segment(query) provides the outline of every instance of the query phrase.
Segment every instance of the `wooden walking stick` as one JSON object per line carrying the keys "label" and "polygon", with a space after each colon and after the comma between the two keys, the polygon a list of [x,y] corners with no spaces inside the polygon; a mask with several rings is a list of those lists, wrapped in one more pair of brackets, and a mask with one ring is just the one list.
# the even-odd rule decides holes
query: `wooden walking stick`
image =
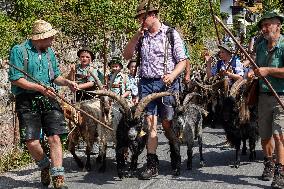
{"label": "wooden walking stick", "polygon": [[[113,129],[107,125],[97,119],[85,111],[75,106],[68,101],[57,93],[55,91],[54,93],[55,95],[64,102],[71,106],[72,107],[76,110],[84,114],[92,119],[96,122],[98,123],[104,127],[112,131],[113,131]],[[34,81],[39,85],[47,89],[51,89],[52,88],[44,85],[38,80],[31,76],[27,73],[16,66],[12,64],[8,63],[6,63],[10,66],[14,68],[22,73],[26,76]]]}
{"label": "wooden walking stick", "polygon": [[218,28],[217,27],[216,20],[214,18],[214,14],[212,6],[212,0],[209,0],[210,11],[211,13],[212,18],[216,32],[217,37],[219,45],[220,43],[221,45],[221,40],[219,34]]}
{"label": "wooden walking stick", "polygon": [[[258,69],[259,67],[257,65],[254,61],[246,51],[240,44],[233,35],[230,31],[219,18],[216,15],[214,16],[217,21],[230,36],[237,45],[239,48],[244,54],[248,59],[255,69]],[[274,89],[271,84],[267,79],[266,77],[260,76],[260,77],[265,83],[269,88],[273,95],[277,100],[278,102],[284,110],[284,105],[282,101],[280,100],[279,96]]]}

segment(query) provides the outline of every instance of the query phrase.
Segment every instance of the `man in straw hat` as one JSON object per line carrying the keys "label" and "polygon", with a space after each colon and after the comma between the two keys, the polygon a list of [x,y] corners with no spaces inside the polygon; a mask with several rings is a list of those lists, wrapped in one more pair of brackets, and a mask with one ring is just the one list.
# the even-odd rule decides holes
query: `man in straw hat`
{"label": "man in straw hat", "polygon": [[[54,188],[68,188],[64,182],[64,169],[62,166],[62,161],[63,157],[61,141],[60,137],[67,134],[66,126],[63,113],[58,103],[55,99],[54,84],[63,86],[67,86],[74,92],[77,88],[77,84],[60,76],[60,72],[58,68],[58,63],[56,59],[55,54],[51,48],[52,42],[57,31],[52,28],[51,24],[43,20],[36,20],[33,25],[31,37],[22,44],[14,46],[10,53],[10,63],[23,70],[46,86],[50,87],[48,89],[36,83],[19,71],[10,66],[9,72],[9,79],[12,84],[12,92],[16,97],[16,109],[20,128],[21,140],[26,143],[28,149],[34,159],[41,170],[41,180],[42,184],[47,186],[51,183],[50,175],[52,178]],[[41,129],[47,137],[50,148],[50,157],[47,157],[42,148],[39,141]]]}
{"label": "man in straw hat", "polygon": [[[140,82],[139,83],[139,98],[142,98],[152,93],[165,91],[178,92],[180,88],[179,83],[177,79],[184,69],[188,58],[184,47],[184,43],[177,31],[173,29],[172,32],[174,43],[172,48],[170,43],[165,50],[167,40],[168,44],[169,41],[166,34],[169,28],[159,20],[157,13],[158,13],[158,9],[151,4],[148,7],[148,1],[144,0],[138,6],[135,18],[137,18],[141,25],[143,24],[142,28],[139,29],[126,46],[124,50],[123,55],[126,60],[130,60],[136,51],[140,56],[140,60],[136,63],[140,64],[139,73]],[[156,151],[158,143],[157,132],[157,115],[161,116],[163,129],[164,128],[166,137],[170,140],[171,160],[173,172],[174,175],[180,175],[180,170],[181,158],[179,150],[179,142],[172,130],[171,123],[174,113],[173,104],[175,101],[173,96],[168,96],[153,101],[148,104],[146,108],[146,118],[148,126],[149,135],[147,145],[147,166],[145,171],[141,173],[140,179],[149,179],[158,175],[158,167],[159,163]],[[147,7],[149,8],[147,13]]]}
{"label": "man in straw hat", "polygon": [[[265,158],[264,159],[264,170],[262,176],[263,180],[273,180],[272,184],[272,188],[284,188],[284,137],[283,133],[284,129],[284,110],[278,103],[276,99],[262,79],[259,82],[259,91],[258,116],[259,134],[261,138],[261,142]],[[247,75],[250,77],[254,75],[259,76],[266,77],[278,94],[282,102],[284,102],[284,37],[280,32],[284,17],[276,12],[266,12],[262,17],[258,23],[258,25],[262,32],[264,39],[258,45],[256,49],[256,64],[260,67],[252,71]],[[275,149],[276,162],[273,161],[273,153]]]}

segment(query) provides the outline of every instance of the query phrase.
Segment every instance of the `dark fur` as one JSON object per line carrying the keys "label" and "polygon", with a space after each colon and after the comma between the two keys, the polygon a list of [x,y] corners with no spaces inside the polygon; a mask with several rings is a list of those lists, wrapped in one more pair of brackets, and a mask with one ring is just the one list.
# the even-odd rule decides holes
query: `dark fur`
{"label": "dark fur", "polygon": [[242,123],[241,125],[240,121],[236,99],[235,99],[231,97],[225,97],[223,101],[223,116],[222,125],[225,131],[226,135],[227,138],[231,145],[235,148],[236,152],[235,157],[235,161],[234,165],[237,169],[240,165],[240,154],[241,142],[243,142],[242,153],[244,156],[246,153],[247,148],[246,145],[246,140],[249,140],[249,147],[250,151],[249,160],[251,161],[255,160],[256,156],[255,148],[257,139],[258,138],[257,129],[255,125],[256,124],[251,124],[250,122]]}

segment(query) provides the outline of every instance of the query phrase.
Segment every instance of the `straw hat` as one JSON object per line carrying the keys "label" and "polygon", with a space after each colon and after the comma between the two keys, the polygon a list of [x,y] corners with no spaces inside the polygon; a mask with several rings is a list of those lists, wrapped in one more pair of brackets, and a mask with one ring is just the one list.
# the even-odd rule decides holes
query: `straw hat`
{"label": "straw hat", "polygon": [[32,33],[31,38],[33,40],[39,40],[48,38],[54,36],[58,31],[52,28],[51,24],[43,20],[36,20],[33,25],[32,29]]}
{"label": "straw hat", "polygon": [[[140,15],[144,13],[146,13],[146,11],[148,3],[149,0],[143,0],[138,6],[136,12],[137,12],[135,18],[136,18]],[[151,4],[150,3],[148,12],[153,12],[151,11],[159,12],[157,8],[156,8]]]}

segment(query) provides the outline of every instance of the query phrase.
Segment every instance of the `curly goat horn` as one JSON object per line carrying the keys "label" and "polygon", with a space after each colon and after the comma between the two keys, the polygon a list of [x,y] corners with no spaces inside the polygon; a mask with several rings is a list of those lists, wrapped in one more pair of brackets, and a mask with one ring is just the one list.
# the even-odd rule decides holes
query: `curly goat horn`
{"label": "curly goat horn", "polygon": [[195,92],[193,92],[188,94],[187,94],[185,98],[184,97],[183,105],[181,106],[185,106],[194,96],[201,96],[201,95]]}
{"label": "curly goat horn", "polygon": [[94,91],[87,91],[90,93],[95,94],[101,96],[107,96],[115,100],[120,104],[124,111],[126,115],[126,117],[127,117],[131,118],[132,116],[131,117],[131,112],[130,108],[126,99],[122,97],[111,91],[101,90],[96,90]]}
{"label": "curly goat horn", "polygon": [[161,92],[159,93],[153,93],[141,99],[138,105],[137,106],[134,116],[134,118],[136,118],[140,117],[145,107],[152,101],[158,98],[162,98],[161,97],[173,95],[173,93],[169,92]]}
{"label": "curly goat horn", "polygon": [[232,86],[230,92],[230,96],[234,98],[235,98],[238,93],[240,88],[245,84],[246,84],[247,80],[243,79],[240,79],[236,81]]}

